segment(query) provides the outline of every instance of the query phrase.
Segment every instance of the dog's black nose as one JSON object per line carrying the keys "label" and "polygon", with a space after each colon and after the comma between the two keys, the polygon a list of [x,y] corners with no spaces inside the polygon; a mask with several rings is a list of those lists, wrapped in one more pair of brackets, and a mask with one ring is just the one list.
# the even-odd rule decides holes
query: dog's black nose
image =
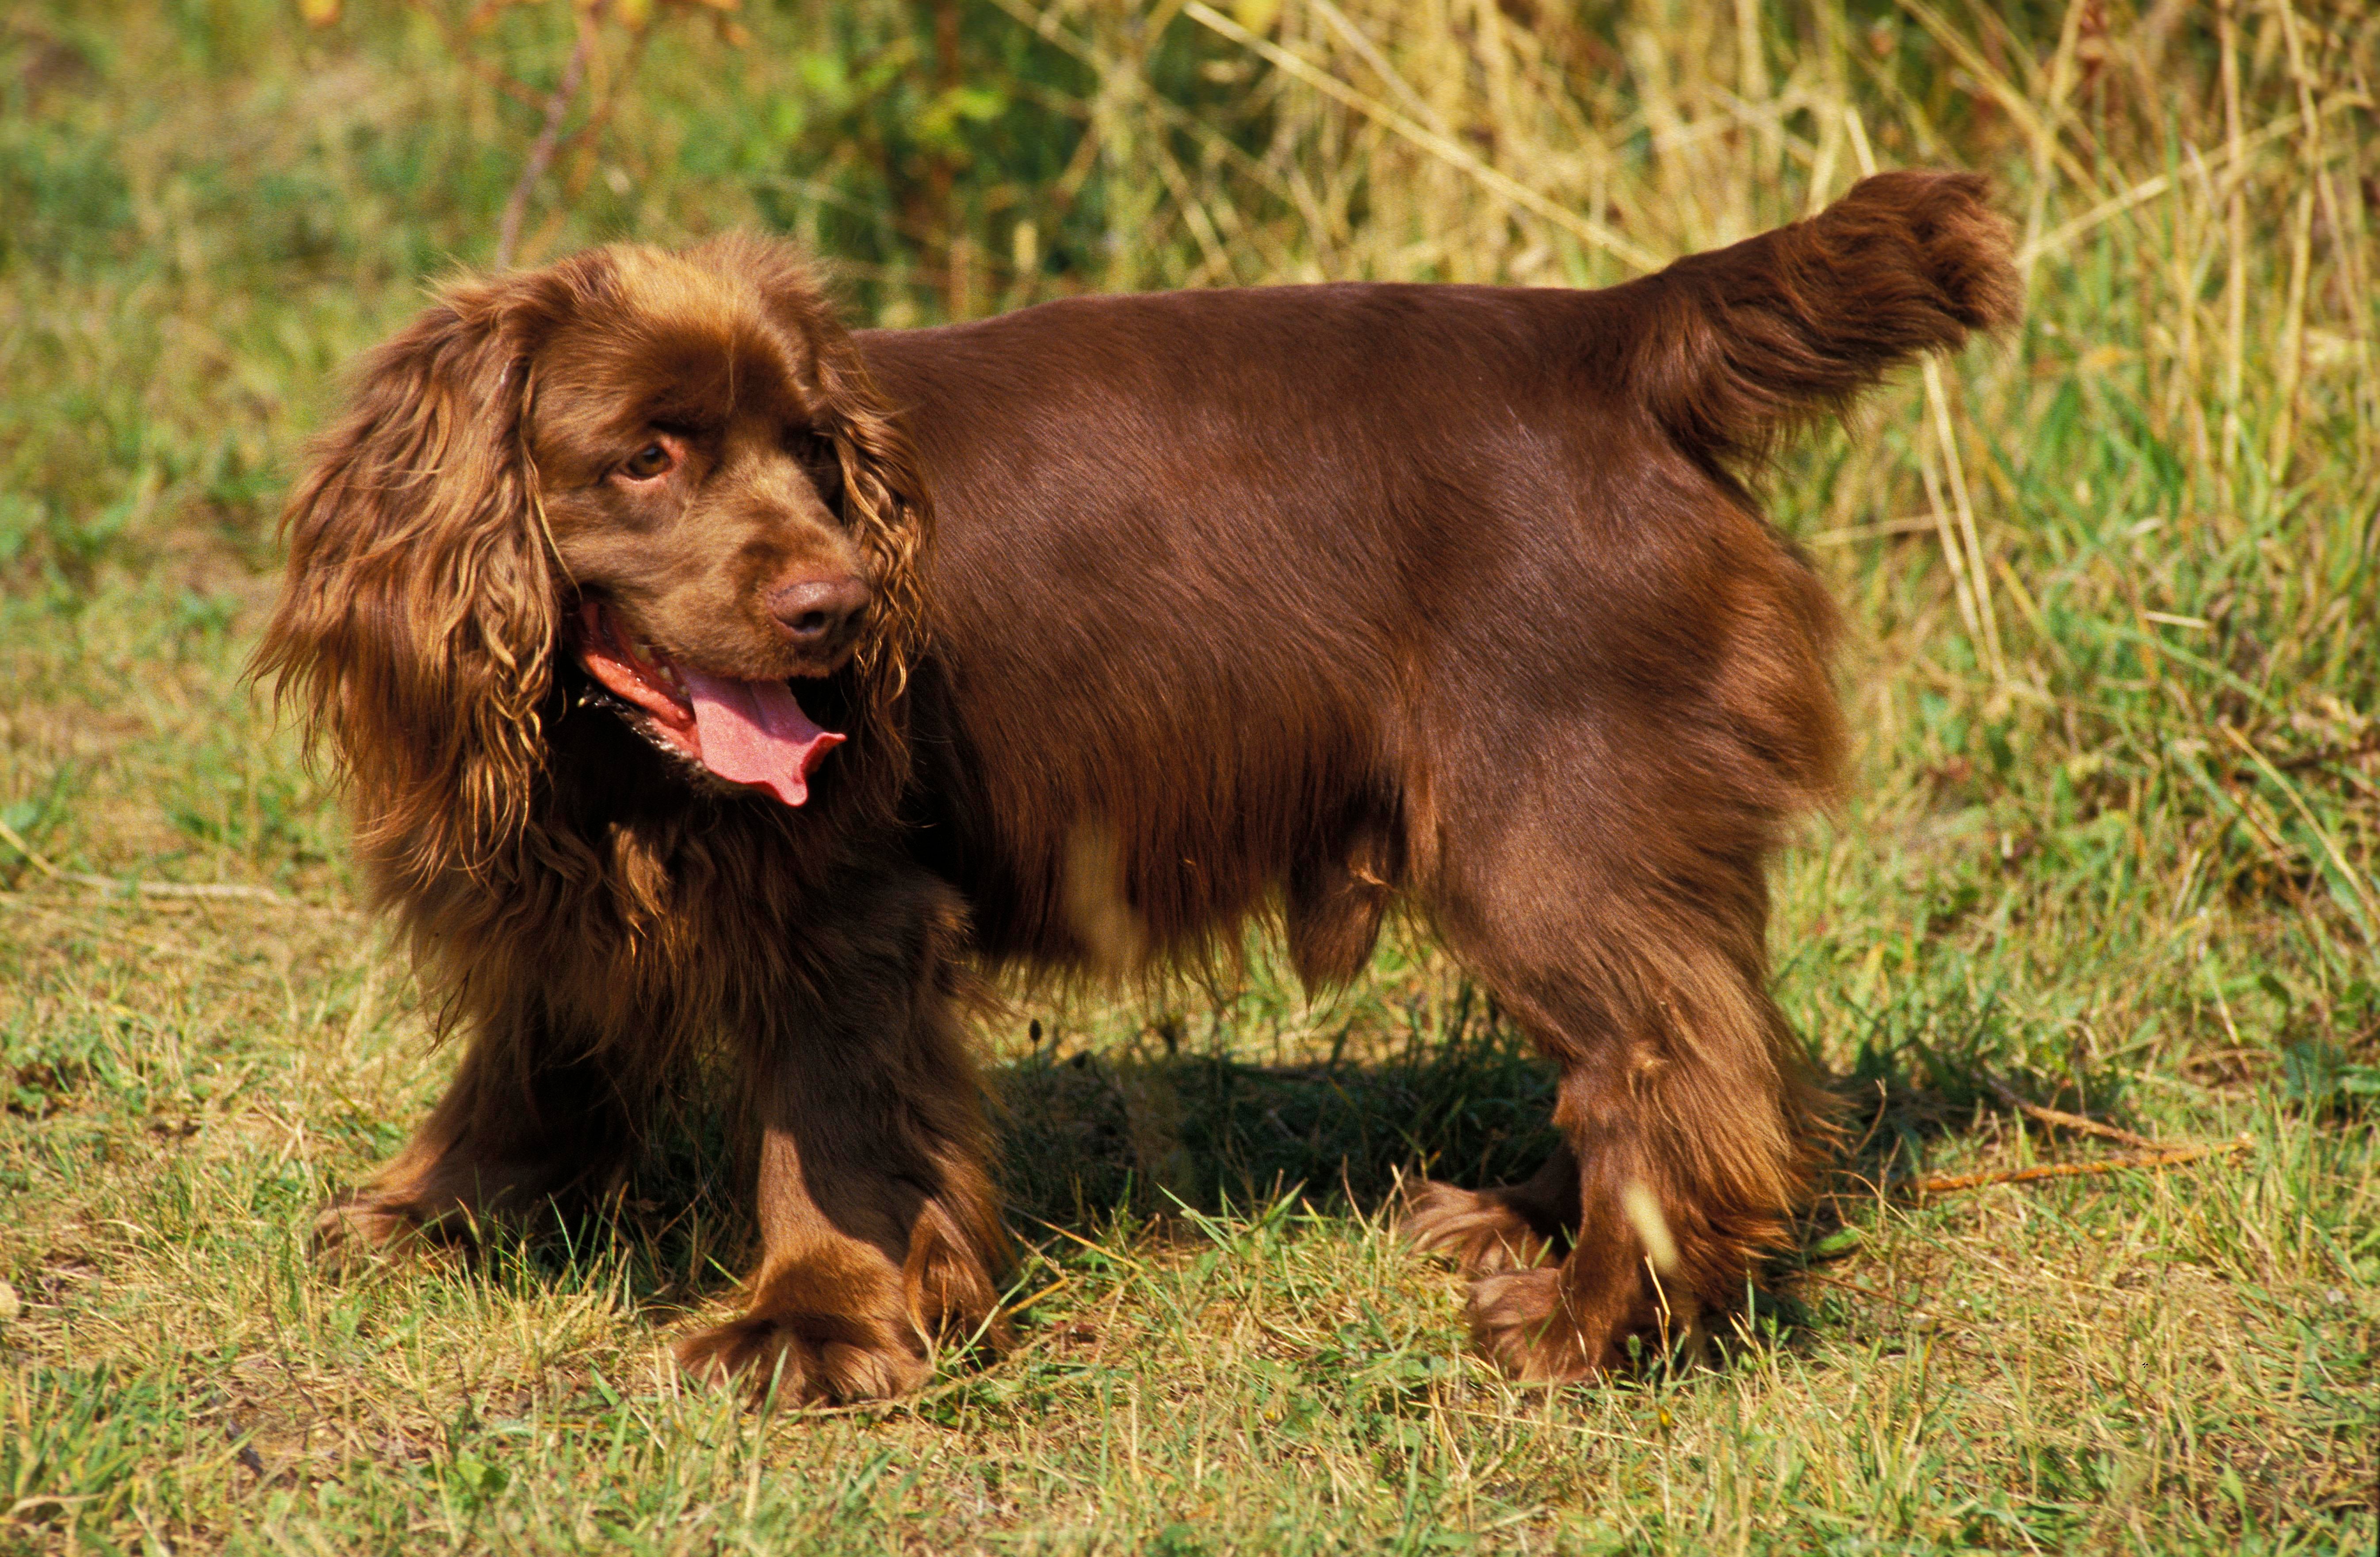
{"label": "dog's black nose", "polygon": [[856,577],[808,579],[781,586],[770,594],[767,602],[771,614],[802,647],[823,647],[838,643],[853,626],[870,597],[867,584]]}

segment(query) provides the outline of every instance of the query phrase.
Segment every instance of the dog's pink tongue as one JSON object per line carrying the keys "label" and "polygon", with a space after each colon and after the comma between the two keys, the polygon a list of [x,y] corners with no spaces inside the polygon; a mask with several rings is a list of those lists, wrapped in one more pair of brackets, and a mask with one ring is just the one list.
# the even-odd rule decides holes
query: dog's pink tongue
{"label": "dog's pink tongue", "polygon": [[715,677],[684,665],[677,667],[691,696],[700,743],[700,759],[706,767],[722,778],[764,788],[788,806],[801,807],[808,797],[808,777],[826,751],[846,740],[844,736],[822,729],[806,715],[785,684],[778,681],[749,682]]}

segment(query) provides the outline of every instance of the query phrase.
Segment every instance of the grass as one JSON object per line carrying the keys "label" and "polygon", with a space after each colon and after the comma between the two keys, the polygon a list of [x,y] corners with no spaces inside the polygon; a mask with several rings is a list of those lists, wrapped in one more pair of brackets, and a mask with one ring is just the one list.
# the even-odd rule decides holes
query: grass
{"label": "grass", "polygon": [[[1245,983],[1132,1005],[1027,1006],[987,1034],[1030,1305],[1018,1353],[885,1407],[760,1418],[680,1386],[661,1365],[664,1339],[725,1301],[737,1234],[698,1135],[663,1160],[609,1224],[338,1284],[311,1273],[300,1238],[310,1208],[393,1149],[441,1081],[406,968],[356,909],[335,801],[238,678],[273,587],[273,513],[344,360],[415,309],[425,274],[485,258],[571,37],[563,6],[374,8],[310,31],[285,6],[179,0],[152,6],[17,6],[0,36],[0,820],[42,863],[0,849],[0,1547],[9,1550],[2029,1551],[2371,1551],[2380,1440],[2380,330],[2374,330],[2374,20],[2352,5],[1729,7],[950,0],[659,13],[643,41],[607,20],[571,140],[528,205],[525,258],[626,233],[666,241],[743,222],[793,230],[839,263],[856,316],[912,323],[1084,289],[1350,276],[1592,282],[1802,213],[1877,161],[1990,170],[2028,240],[2028,321],[1790,455],[1766,482],[1779,523],[1813,548],[1854,625],[1844,684],[1863,741],[1856,791],[1785,863],[1775,937],[1782,996],[1850,1100],[1856,1140],[1746,1325],[1708,1357],[1597,1388],[1517,1391],[1465,1355],[1455,1278],[1402,1251],[1384,1210],[1398,1171],[1501,1177],[1541,1142],[1544,1078],[1427,944],[1399,938],[1347,997],[1312,1009],[1261,959]],[[2190,1163],[1919,1196],[1920,1178],[2126,1155],[2017,1105],[2083,1114],[2156,1139],[2244,1145]],[[93,890],[67,875],[269,887],[279,902]]]}

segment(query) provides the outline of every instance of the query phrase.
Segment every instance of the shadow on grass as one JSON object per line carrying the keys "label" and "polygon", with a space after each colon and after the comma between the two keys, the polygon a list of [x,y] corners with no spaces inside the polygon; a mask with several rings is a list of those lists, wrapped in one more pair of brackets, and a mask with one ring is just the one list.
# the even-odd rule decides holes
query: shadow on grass
{"label": "shadow on grass", "polygon": [[[1324,1212],[1381,1210],[1403,1173],[1482,1186],[1524,1177],[1554,1146],[1552,1076],[1488,1001],[1463,986],[1427,1021],[1415,1007],[1402,1048],[1385,1059],[1330,1058],[1307,1064],[1261,1065],[1195,1052],[1144,1058],[1053,1044],[985,1073],[995,1134],[994,1162],[1011,1227],[1028,1245],[1047,1242],[1053,1229],[1095,1241],[1119,1222],[1164,1222],[1183,1212],[1221,1213],[1295,1198]],[[688,1106],[657,1132],[625,1192],[603,1205],[490,1247],[515,1282],[619,1283],[636,1302],[666,1308],[690,1304],[731,1287],[751,1254],[750,1161],[729,1136],[720,1110]]]}
{"label": "shadow on grass", "polygon": [[[1387,1056],[1357,1060],[1339,1054],[1310,1064],[1267,1065],[1187,1051],[1150,1058],[1053,1043],[984,1074],[995,1131],[994,1162],[1011,1229],[1027,1245],[1101,1239],[1121,1222],[1140,1227],[1192,1213],[1225,1213],[1294,1198],[1323,1213],[1380,1211],[1393,1194],[1401,1173],[1479,1187],[1524,1178],[1554,1147],[1552,1075],[1486,998],[1461,984],[1443,1002],[1415,1003],[1403,1013],[1404,1038]],[[749,1156],[730,1137],[721,1110],[691,1105],[658,1129],[624,1192],[601,1204],[480,1243],[489,1273],[508,1283],[608,1286],[639,1307],[662,1310],[693,1306],[731,1289],[753,1254]]]}
{"label": "shadow on grass", "polygon": [[[1406,1011],[1402,1040],[1386,1054],[1268,1066],[1213,1053],[1125,1054],[1051,1044],[987,1073],[998,1139],[995,1155],[1011,1225],[1026,1244],[1099,1239],[1121,1221],[1143,1227],[1191,1211],[1210,1214],[1298,1200],[1324,1214],[1382,1211],[1402,1177],[1425,1175],[1475,1188],[1524,1179],[1555,1145],[1553,1075],[1486,997],[1459,983],[1443,1001]],[[2013,1097],[2104,1118],[2121,1117],[2121,1085],[2092,1067],[2078,1040],[2068,1052],[2015,1027],[1997,1002],[1937,986],[1858,1016],[1860,1035],[1849,1066],[1821,1078],[1845,1101],[1843,1145],[1821,1169],[1821,1195],[1796,1225],[1797,1243],[1776,1256],[1751,1315],[1755,1331],[1790,1345],[1814,1327],[1793,1276],[1854,1247],[1844,1220],[1854,1206],[1903,1184],[1942,1140],[2010,1114]],[[633,1302],[659,1312],[693,1306],[731,1289],[752,1252],[747,1172],[714,1115],[694,1114],[661,1138],[626,1194],[597,1216],[523,1240],[503,1261],[521,1282],[617,1283]]]}
{"label": "shadow on grass", "polygon": [[1178,1053],[1150,1060],[1061,1053],[1055,1045],[992,1073],[1003,1186],[1016,1217],[1084,1232],[1123,1214],[1160,1215],[1178,1206],[1206,1213],[1269,1202],[1293,1192],[1319,1209],[1379,1210],[1403,1173],[1481,1186],[1525,1177],[1554,1146],[1552,1076],[1485,998],[1462,986],[1434,1025],[1412,1018],[1402,1049],[1386,1059],[1260,1066],[1217,1055]]}
{"label": "shadow on grass", "polygon": [[[1176,1202],[1201,1212],[1265,1203],[1295,1189],[1318,1209],[1379,1210],[1402,1173],[1478,1188],[1524,1178],[1553,1147],[1553,1075],[1487,998],[1458,985],[1435,1029],[1413,1018],[1401,1051],[1386,1060],[1270,1066],[1191,1054],[1122,1060],[1048,1050],[993,1074],[1001,1107],[1004,1183],[1016,1212],[1080,1232],[1123,1212],[1160,1214]],[[2019,1101],[2119,1124],[2130,1123],[2123,1075],[2096,1062],[2082,1040],[2021,1027],[1992,996],[1937,987],[1912,990],[1883,1009],[1859,1014],[1858,1040],[1846,1067],[1814,1066],[1819,1083],[1841,1100],[1842,1141],[1821,1167],[1822,1187],[1834,1197],[1902,1185],[1941,1142],[2013,1115]],[[1810,1241],[1821,1240],[1840,1223],[1824,1218],[1809,1224]]]}

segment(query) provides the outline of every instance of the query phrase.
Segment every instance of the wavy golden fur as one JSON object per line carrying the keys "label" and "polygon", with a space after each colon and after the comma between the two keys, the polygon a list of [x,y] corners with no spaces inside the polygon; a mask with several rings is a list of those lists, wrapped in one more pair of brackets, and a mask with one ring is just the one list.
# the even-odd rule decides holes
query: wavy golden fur
{"label": "wavy golden fur", "polygon": [[[698,1371],[771,1374],[801,1399],[850,1399],[914,1386],[936,1334],[1002,1335],[995,1289],[1005,1251],[963,1028],[985,967],[1085,967],[1132,955],[1178,957],[1273,909],[1309,985],[1354,978],[1392,903],[1410,904],[1560,1067],[1560,1150],[1525,1185],[1419,1190],[1408,1225],[1467,1271],[1481,1345],[1523,1378],[1576,1378],[1623,1358],[1628,1340],[1732,1301],[1801,1194],[1827,1125],[1767,985],[1765,864],[1792,817],[1837,785],[1842,735],[1827,668],[1835,618],[1811,571],[1761,517],[1737,473],[1781,427],[1846,399],[1896,362],[2013,315],[2007,236],[1973,177],[1905,174],[1871,179],[1821,215],[1606,292],[1359,286],[1074,299],[967,326],[848,335],[784,245],[732,237],[679,254],[615,247],[523,275],[462,283],[362,366],[354,405],[290,501],[288,587],[259,657],[348,774],[361,856],[465,1045],[455,1083],[400,1156],[319,1223],[334,1257],[602,1191],[702,1052],[735,1064],[756,1154],[761,1250],[744,1316],[680,1345]],[[796,806],[727,779],[687,733],[708,676],[842,733]],[[1103,934],[1086,900],[1113,906],[1131,933]]]}

